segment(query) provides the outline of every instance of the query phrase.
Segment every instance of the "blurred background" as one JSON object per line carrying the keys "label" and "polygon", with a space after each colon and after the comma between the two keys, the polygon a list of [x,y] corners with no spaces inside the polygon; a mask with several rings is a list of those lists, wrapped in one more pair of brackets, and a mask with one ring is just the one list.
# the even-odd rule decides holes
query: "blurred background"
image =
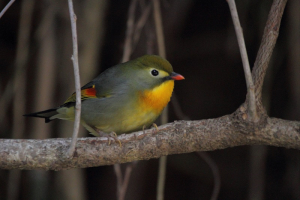
{"label": "blurred background", "polygon": [[[71,58],[72,50],[70,19],[67,1],[55,0],[21,0],[15,2],[0,20],[0,138],[9,138],[40,139],[62,137],[71,137],[74,123],[60,120],[45,124],[43,119],[23,118],[22,114],[48,109],[62,104],[75,89]],[[161,7],[167,59],[171,62],[175,71],[183,75],[187,79],[176,83],[175,94],[169,107],[169,121],[187,118],[194,120],[214,118],[234,112],[245,101],[246,87],[242,64],[232,21],[226,0],[205,1],[201,0],[161,0]],[[219,199],[229,200],[240,199],[300,199],[300,152],[296,150],[265,146],[242,146],[207,153],[214,162],[219,171],[221,184]],[[79,58],[81,85],[85,84],[107,68],[120,62],[123,54],[130,0],[92,0],[78,1],[74,0],[74,6],[77,17]],[[57,172],[38,170],[29,171],[11,170],[0,170],[0,199],[44,199],[48,200],[57,199],[116,199],[116,178],[112,165],[86,169],[75,169]],[[270,116],[300,121],[300,1],[292,0],[287,2],[278,39],[265,80],[263,92],[264,105]],[[168,156],[165,190],[165,199],[210,199],[214,185],[214,178],[211,167],[196,153]],[[244,34],[250,65],[253,66],[272,1],[246,0],[237,2],[237,8]],[[137,0],[134,15],[134,22],[138,25],[135,31],[140,31],[133,40],[132,59],[145,54],[158,54],[153,13],[153,9],[149,6],[151,1]],[[125,199],[155,199],[158,168],[158,159],[152,159],[147,161],[139,161],[133,169]],[[90,137],[85,129],[80,129],[80,137]],[[0,10],[9,2],[2,0],[0,4]],[[174,111],[180,107],[184,115]],[[126,164],[122,164],[120,168],[125,169]]]}

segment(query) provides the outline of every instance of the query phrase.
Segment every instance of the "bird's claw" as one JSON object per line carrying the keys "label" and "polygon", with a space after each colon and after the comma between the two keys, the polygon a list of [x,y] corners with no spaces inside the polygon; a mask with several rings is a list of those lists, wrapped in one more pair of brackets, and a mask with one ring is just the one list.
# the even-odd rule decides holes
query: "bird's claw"
{"label": "bird's claw", "polygon": [[115,132],[111,132],[110,134],[105,133],[99,130],[96,130],[98,133],[100,137],[106,137],[108,140],[108,145],[112,144],[111,143],[111,138],[112,138],[116,141],[114,142],[118,142],[120,147],[122,147],[122,143],[121,142],[118,138],[117,134]]}
{"label": "bird's claw", "polygon": [[[122,143],[121,142],[118,138],[117,134],[114,132],[112,132],[106,137],[111,138],[112,138],[116,141],[114,142],[118,142],[120,147],[122,147]],[[110,141],[108,138],[109,142],[109,146],[110,145]]]}
{"label": "bird's claw", "polygon": [[154,123],[153,122],[152,127],[155,127],[156,130],[154,132],[155,134],[159,131],[158,126]]}

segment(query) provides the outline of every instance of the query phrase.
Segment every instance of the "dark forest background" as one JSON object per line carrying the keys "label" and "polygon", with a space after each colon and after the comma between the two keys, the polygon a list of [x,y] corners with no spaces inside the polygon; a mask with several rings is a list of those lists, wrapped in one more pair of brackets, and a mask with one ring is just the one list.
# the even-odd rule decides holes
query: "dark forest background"
{"label": "dark forest background", "polygon": [[[22,114],[48,109],[59,105],[75,91],[72,63],[70,59],[72,52],[70,21],[67,1],[55,0],[34,1],[30,0],[22,0],[14,3],[0,20],[0,138],[42,139],[60,137],[72,137],[73,123],[59,120],[46,124],[41,119],[23,118]],[[169,107],[169,121],[182,120],[182,115],[176,114],[174,107],[177,101],[185,116],[193,120],[213,118],[232,113],[244,101],[247,92],[242,64],[234,28],[226,0],[205,1],[201,0],[162,0],[161,5],[167,58],[175,70],[187,79],[176,83],[174,97]],[[300,199],[300,152],[296,150],[265,146],[242,146],[207,153],[214,160],[220,172],[221,186],[219,199],[229,200],[238,199]],[[78,1],[74,0],[74,6],[77,17],[80,73],[82,86],[102,71],[120,62],[122,58],[130,0],[92,1],[94,0]],[[0,170],[0,199],[46,199],[116,199],[116,177],[112,166],[99,167],[55,172],[38,170],[30,171]],[[263,95],[264,104],[270,116],[300,121],[300,2],[296,0],[289,0],[283,17],[277,44],[274,51],[264,84]],[[214,183],[214,179],[211,169],[205,161],[195,153],[168,156],[165,192],[165,199],[210,199]],[[250,65],[253,66],[272,0],[245,0],[236,2],[239,15],[244,34]],[[125,199],[155,199],[158,168],[158,159],[139,161],[134,167]],[[157,49],[152,9],[130,58],[134,58],[146,54],[158,54]],[[135,16],[136,22],[144,12],[149,1],[139,0],[136,9]],[[89,136],[85,130],[81,128],[80,137]],[[0,10],[6,5],[7,1],[1,0]],[[125,169],[126,163],[121,166]]]}

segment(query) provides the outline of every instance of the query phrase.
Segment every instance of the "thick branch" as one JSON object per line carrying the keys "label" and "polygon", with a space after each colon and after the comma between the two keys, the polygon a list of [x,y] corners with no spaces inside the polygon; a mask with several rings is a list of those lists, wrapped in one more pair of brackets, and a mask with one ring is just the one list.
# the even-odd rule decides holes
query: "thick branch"
{"label": "thick branch", "polygon": [[261,96],[263,83],[266,71],[269,65],[269,62],[274,48],[279,34],[279,31],[281,20],[283,13],[287,0],[274,0],[270,11],[268,17],[264,31],[262,40],[256,59],[252,73],[253,81],[255,86],[255,90],[256,96],[259,101],[261,101]]}
{"label": "thick branch", "polygon": [[121,148],[118,143],[114,143],[109,146],[104,138],[82,138],[78,139],[75,153],[73,159],[64,159],[64,154],[68,150],[71,139],[24,140],[18,140],[4,139],[0,140],[0,168],[5,169],[35,169],[60,170],[74,168],[81,168],[129,162],[136,160],[147,160],[153,158],[157,158],[165,155],[187,153],[197,151],[208,151],[243,145],[269,145],[290,148],[300,149],[300,122],[283,120],[274,118],[266,118],[259,124],[241,123],[241,118],[239,112],[238,112],[218,118],[196,121],[179,121],[160,126],[157,134],[154,134],[154,129],[146,131],[146,136],[139,132],[123,135],[119,137],[123,144]]}

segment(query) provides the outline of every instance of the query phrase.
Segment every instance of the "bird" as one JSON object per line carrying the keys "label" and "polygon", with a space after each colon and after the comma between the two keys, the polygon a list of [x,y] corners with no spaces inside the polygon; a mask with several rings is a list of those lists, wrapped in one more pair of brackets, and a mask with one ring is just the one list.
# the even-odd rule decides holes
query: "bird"
{"label": "bird", "polygon": [[[181,80],[185,79],[182,75],[174,72],[171,64],[165,59],[156,55],[145,55],[132,60],[116,65],[107,69],[91,81],[81,88],[81,115],[80,122],[93,136],[110,136],[110,134],[116,135],[138,131],[150,126],[159,116],[170,100],[173,90],[175,80]],[[23,115],[29,117],[33,117],[44,118],[46,123],[58,119],[74,121],[75,115],[76,93],[74,92],[63,104],[55,108]]]}

